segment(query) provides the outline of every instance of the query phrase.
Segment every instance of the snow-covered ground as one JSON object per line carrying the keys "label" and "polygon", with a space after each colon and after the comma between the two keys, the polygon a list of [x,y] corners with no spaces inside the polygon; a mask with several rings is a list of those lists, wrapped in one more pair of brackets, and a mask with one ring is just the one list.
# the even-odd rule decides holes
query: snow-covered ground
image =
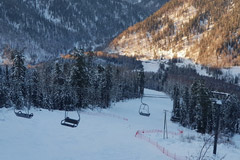
{"label": "snow-covered ground", "polygon": [[[200,64],[196,64],[192,61],[188,59],[181,59],[181,62],[175,64],[179,67],[190,67],[196,70],[196,71],[199,75],[212,77],[213,76],[209,74],[206,68],[202,67]],[[144,70],[147,72],[157,72],[161,63],[166,65],[164,66],[167,67],[168,67],[168,63],[167,65],[168,60],[166,59],[162,60],[146,60],[142,61],[143,67],[144,65]],[[223,74],[221,77],[232,77],[233,80],[236,75],[239,79],[240,77],[240,66],[236,66],[228,69],[221,69],[221,70]],[[239,84],[240,86],[240,83]]]}
{"label": "snow-covered ground", "polygon": [[157,72],[159,68],[160,62],[158,61],[142,61],[142,65],[143,65],[145,73],[146,72]]}
{"label": "snow-covered ground", "polygon": [[[150,117],[146,117],[138,115],[138,109],[141,103],[140,99],[130,100],[113,104],[110,109],[93,111],[89,110],[81,111],[81,120],[77,128],[70,128],[60,125],[60,121],[64,118],[64,112],[60,111],[53,111],[34,109],[30,110],[34,113],[33,119],[24,119],[15,116],[12,108],[8,109],[4,108],[0,109],[0,160],[160,160],[170,160],[171,158],[161,151],[157,145],[163,147],[171,154],[185,159],[186,156],[197,155],[200,150],[203,143],[202,139],[209,136],[203,136],[198,134],[194,131],[181,127],[177,124],[170,121],[170,112],[167,112],[167,119],[168,139],[164,139],[162,134],[164,118],[164,110],[172,111],[172,101],[169,99],[165,99],[143,98],[143,102],[149,104],[151,113]],[[221,143],[218,147],[218,157],[226,155],[225,160],[239,160],[240,150],[240,135],[234,137],[231,144]],[[149,90],[144,93],[167,96],[163,93]],[[138,129],[145,138],[141,138],[139,135],[135,136]],[[209,150],[208,155],[212,155],[212,146]],[[77,116],[74,112],[70,115]],[[184,131],[180,135],[180,131]]]}
{"label": "snow-covered ground", "polygon": [[239,76],[240,78],[240,66],[236,66],[228,69],[222,69],[223,73],[227,75],[229,74],[235,76]]}
{"label": "snow-covered ground", "polygon": [[[167,64],[169,60],[167,59],[163,59],[165,60],[150,60],[142,61],[142,63],[144,67],[144,71],[149,72],[157,72],[159,68],[160,63],[165,64],[165,67],[168,67],[168,64]],[[175,64],[179,67],[190,67],[194,69],[196,69],[196,70],[199,75],[205,76],[209,76],[211,75],[207,74],[207,70],[201,67],[201,65],[197,64],[196,64],[190,60],[186,59],[182,59],[181,61],[182,61],[181,63],[177,63]],[[237,70],[236,68],[235,70]]]}

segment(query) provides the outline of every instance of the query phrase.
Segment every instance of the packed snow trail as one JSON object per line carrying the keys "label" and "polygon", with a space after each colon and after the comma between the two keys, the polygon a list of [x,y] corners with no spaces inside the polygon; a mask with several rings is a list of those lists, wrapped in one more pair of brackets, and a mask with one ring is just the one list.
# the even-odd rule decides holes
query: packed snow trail
{"label": "packed snow trail", "polygon": [[[164,110],[172,110],[172,101],[169,99],[160,99],[144,98],[143,102],[149,104],[151,116],[149,117],[139,116],[138,110],[141,103],[140,99],[129,100],[113,104],[110,109],[102,110],[97,109],[93,111],[89,110],[81,111],[81,119],[77,128],[71,128],[60,125],[61,120],[64,118],[64,111],[52,111],[36,109],[30,110],[35,116],[31,119],[27,119],[16,117],[12,108],[7,109],[5,108],[0,109],[0,160],[89,160],[173,160],[161,152],[155,147],[150,144],[135,137],[136,132],[139,130],[163,129]],[[144,133],[144,136],[150,138],[176,155],[185,156],[195,154],[201,146],[202,142],[194,141],[191,143],[182,140],[182,135],[169,135],[168,139],[163,140],[161,133]],[[169,131],[176,132],[183,130],[184,134],[198,136],[196,132],[180,127],[178,124],[170,122],[170,115],[168,112],[167,119],[167,126]],[[227,146],[220,145],[218,149],[221,150],[222,154],[231,153],[228,157],[232,160],[239,160],[239,149]],[[145,89],[145,93],[167,96],[165,94]],[[77,115],[73,111],[70,116]],[[236,140],[240,140],[237,136]]]}
{"label": "packed snow trail", "polygon": [[[140,128],[157,128],[160,122],[153,119],[157,119],[158,113],[154,113],[152,109],[152,114],[149,118],[140,116],[138,113],[138,108],[140,104],[140,99],[136,99],[128,101],[117,103],[107,110],[95,111],[88,110],[81,113],[81,120],[77,128],[70,128],[60,125],[60,121],[64,118],[64,112],[60,111],[53,111],[34,109],[30,111],[34,113],[34,117],[30,120],[21,118],[15,116],[12,108],[8,109],[1,109],[5,120],[0,122],[0,126],[1,130],[0,135],[0,159],[7,160],[17,160],[21,159],[28,160],[69,160],[67,159],[76,160],[97,160],[101,159],[110,160],[120,160],[133,159],[144,160],[149,159],[153,160],[166,159],[166,157],[156,150],[149,146],[144,142],[140,141],[134,137],[136,130]],[[162,117],[160,112],[158,117]],[[76,114],[72,113],[73,117]],[[157,110],[161,111],[160,108]]]}

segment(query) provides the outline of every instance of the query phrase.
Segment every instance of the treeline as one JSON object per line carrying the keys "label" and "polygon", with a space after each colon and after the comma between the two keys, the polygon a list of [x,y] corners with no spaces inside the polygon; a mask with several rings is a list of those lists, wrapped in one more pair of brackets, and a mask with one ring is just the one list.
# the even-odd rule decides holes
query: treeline
{"label": "treeline", "polygon": [[171,120],[178,122],[185,127],[193,129],[200,133],[206,133],[213,134],[219,118],[220,129],[219,127],[220,132],[225,134],[231,136],[235,133],[240,133],[240,102],[238,98],[234,95],[229,95],[227,94],[220,100],[214,97],[213,93],[205,86],[204,81],[199,80],[194,82],[190,87],[191,88],[186,87],[181,91],[178,86],[174,86],[174,89],[172,94],[173,102],[173,111],[172,115]]}
{"label": "treeline", "polygon": [[126,65],[121,65],[121,60],[118,64],[116,59],[107,57],[103,58],[96,57],[94,53],[84,54],[83,50],[75,49],[70,51],[71,58],[65,59],[64,58],[39,64],[35,66],[26,67],[24,63],[23,49],[22,51],[14,49],[10,50],[11,54],[11,60],[12,64],[3,66],[0,67],[0,74],[1,78],[0,93],[1,96],[0,107],[15,107],[19,109],[29,106],[49,109],[72,110],[77,108],[96,107],[106,108],[110,106],[112,102],[116,102],[122,100],[139,97],[143,86],[140,82],[142,69],[140,62],[131,60],[133,64],[139,64],[137,69]]}
{"label": "treeline", "polygon": [[[145,87],[165,92],[169,94],[172,98],[173,102],[173,109],[172,120],[178,122],[185,127],[191,128],[196,130],[201,133],[212,133],[216,125],[216,119],[219,114],[220,118],[220,128],[221,132],[225,134],[232,135],[235,133],[240,133],[240,127],[239,129],[240,121],[240,87],[237,85],[238,81],[227,83],[224,79],[220,79],[217,75],[221,74],[218,69],[213,69],[210,71],[216,75],[212,77],[200,76],[195,70],[190,67],[178,67],[175,63],[179,60],[170,60],[168,64],[160,64],[160,70],[156,73],[145,73]],[[226,96],[220,99],[216,99],[211,91],[216,91],[222,94],[226,93]],[[222,105],[218,105],[219,101]]]}

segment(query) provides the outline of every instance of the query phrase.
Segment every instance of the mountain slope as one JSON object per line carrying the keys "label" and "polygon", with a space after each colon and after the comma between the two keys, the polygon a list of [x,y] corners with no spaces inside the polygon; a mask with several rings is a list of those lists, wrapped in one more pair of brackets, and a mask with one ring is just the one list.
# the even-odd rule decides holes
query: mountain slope
{"label": "mountain slope", "polygon": [[37,0],[33,1],[19,0],[2,0],[0,3],[0,47],[3,48],[7,45],[11,47],[17,47],[21,48],[26,47],[26,52],[31,59],[37,61],[40,56],[40,59],[58,55],[75,46],[80,46],[86,49],[96,49],[103,46],[129,26],[134,24],[145,18],[152,13],[145,8],[143,8],[138,5],[134,5],[123,0],[94,0],[89,1],[81,0]]}
{"label": "mountain slope", "polygon": [[178,57],[189,58],[201,64],[219,67],[228,67],[234,65],[240,65],[240,26],[240,1],[236,0],[218,0],[214,1],[208,0],[171,0],[151,16],[143,21],[129,28],[114,39],[106,50],[109,52],[115,52],[126,55],[139,57],[143,57],[149,59],[154,59],[164,57],[169,58]]}

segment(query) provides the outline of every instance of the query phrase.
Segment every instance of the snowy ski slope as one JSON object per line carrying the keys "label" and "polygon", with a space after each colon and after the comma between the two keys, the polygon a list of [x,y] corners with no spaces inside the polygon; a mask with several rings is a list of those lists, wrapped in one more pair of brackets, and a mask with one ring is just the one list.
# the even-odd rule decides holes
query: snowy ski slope
{"label": "snowy ski slope", "polygon": [[[129,100],[124,102],[120,102],[112,105],[110,109],[103,110],[97,109],[93,111],[87,110],[81,112],[81,120],[77,128],[70,128],[60,125],[60,121],[64,118],[64,112],[60,111],[53,111],[34,109],[30,110],[34,113],[33,119],[24,119],[15,116],[12,108],[8,109],[0,109],[0,160],[169,160],[174,159],[167,155],[173,155],[178,159],[187,159],[185,157],[196,156],[200,150],[203,143],[202,139],[209,136],[202,136],[193,131],[183,128],[177,124],[170,122],[170,111],[167,115],[167,119],[168,139],[163,139],[162,129],[163,131],[164,109],[171,111],[173,102],[169,99],[164,99],[144,98],[143,101],[149,105],[151,114],[149,118],[138,115],[138,109],[141,103],[140,99]],[[225,160],[240,160],[240,135],[234,137],[232,144],[219,144],[218,149],[218,157],[226,156]],[[146,89],[144,92],[150,94],[165,95],[164,93],[152,91]],[[210,156],[212,152],[212,146],[207,154]],[[158,146],[164,147],[164,153]],[[77,115],[73,111],[72,118]],[[136,135],[137,130],[140,134]],[[183,130],[183,133],[178,132]]]}

